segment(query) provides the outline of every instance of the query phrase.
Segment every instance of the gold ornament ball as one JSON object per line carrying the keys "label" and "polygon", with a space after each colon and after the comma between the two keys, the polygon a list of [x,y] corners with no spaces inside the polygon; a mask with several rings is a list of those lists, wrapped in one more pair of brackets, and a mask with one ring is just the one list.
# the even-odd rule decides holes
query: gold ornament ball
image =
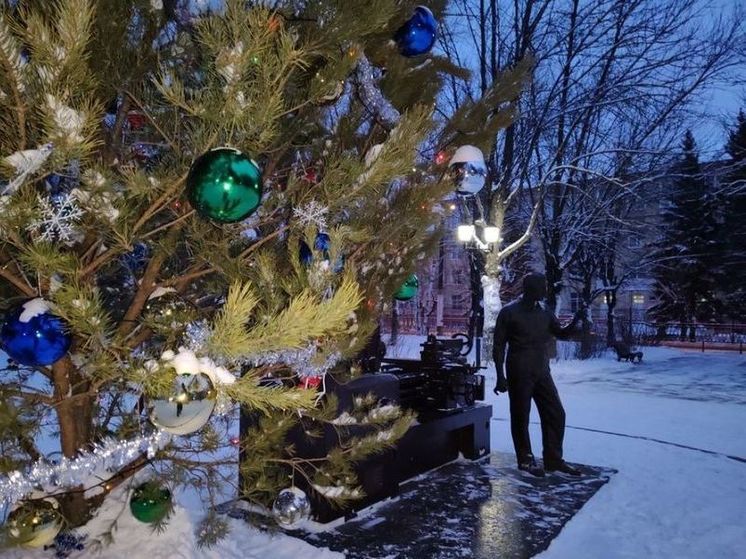
{"label": "gold ornament ball", "polygon": [[13,545],[29,549],[37,549],[50,545],[61,530],[64,524],[64,519],[59,509],[59,503],[54,499],[48,498],[43,500],[25,502],[10,513],[6,525],[9,541]]}

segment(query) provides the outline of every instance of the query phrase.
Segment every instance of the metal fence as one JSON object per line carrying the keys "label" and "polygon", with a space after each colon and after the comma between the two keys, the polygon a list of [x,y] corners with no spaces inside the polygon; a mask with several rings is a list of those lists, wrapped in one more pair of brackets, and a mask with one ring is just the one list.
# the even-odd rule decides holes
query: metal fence
{"label": "metal fence", "polygon": [[746,348],[746,324],[738,323],[655,323],[643,321],[630,321],[622,319],[617,321],[617,332],[625,339],[635,344],[642,345],[664,345],[700,349],[704,351],[708,349],[736,350],[743,353]]}
{"label": "metal fence", "polygon": [[[469,317],[462,314],[456,315],[445,314],[439,321],[436,316],[415,317],[411,315],[400,315],[398,318],[398,333],[403,334],[413,334],[424,335],[428,333],[437,333],[441,335],[451,335],[457,333],[462,333],[468,331]],[[391,325],[390,315],[382,319],[382,330],[386,333],[390,333]]]}

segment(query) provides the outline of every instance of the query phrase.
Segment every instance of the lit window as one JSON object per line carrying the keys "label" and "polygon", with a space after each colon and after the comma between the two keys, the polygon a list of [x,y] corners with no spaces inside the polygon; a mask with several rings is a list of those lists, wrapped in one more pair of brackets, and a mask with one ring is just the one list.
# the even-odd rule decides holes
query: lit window
{"label": "lit window", "polygon": [[644,305],[645,301],[645,296],[644,294],[636,293],[637,294],[633,294],[632,299],[633,304],[636,305]]}

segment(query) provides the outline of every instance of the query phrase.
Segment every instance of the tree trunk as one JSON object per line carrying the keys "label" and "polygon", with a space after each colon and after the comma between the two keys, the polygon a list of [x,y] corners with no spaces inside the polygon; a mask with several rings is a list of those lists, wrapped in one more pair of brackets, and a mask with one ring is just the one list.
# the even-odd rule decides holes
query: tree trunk
{"label": "tree trunk", "polygon": [[612,346],[616,340],[614,317],[614,313],[617,301],[615,292],[606,295],[607,309],[607,345]]}
{"label": "tree trunk", "polygon": [[[55,388],[56,410],[60,432],[60,442],[63,456],[69,459],[74,458],[80,450],[88,449],[93,441],[93,398],[89,391],[89,383],[78,373],[68,355],[52,365],[52,376]],[[84,525],[91,517],[92,508],[98,504],[87,500],[82,491],[74,491],[58,497],[66,522],[73,527]]]}
{"label": "tree trunk", "polygon": [[494,332],[497,317],[502,307],[502,304],[500,296],[501,280],[500,276],[491,276],[486,273],[481,277],[481,282],[483,297],[483,307],[484,311],[483,328],[483,356],[486,361],[492,361],[493,342]]}
{"label": "tree trunk", "polygon": [[393,346],[397,343],[398,334],[399,326],[398,314],[397,303],[395,299],[392,304],[391,321],[391,328],[390,345]]}
{"label": "tree trunk", "polygon": [[562,283],[563,273],[552,254],[547,253],[545,260],[546,261],[545,272],[547,280],[547,305],[552,312],[556,313],[557,311],[558,299],[563,287]]}
{"label": "tree trunk", "polygon": [[[580,347],[580,359],[590,359],[593,355],[593,335],[591,329],[591,323],[589,320],[583,319],[582,324]],[[590,312],[592,300],[592,282],[595,276],[589,274],[584,278],[584,282],[582,296],[582,300],[588,312]]]}

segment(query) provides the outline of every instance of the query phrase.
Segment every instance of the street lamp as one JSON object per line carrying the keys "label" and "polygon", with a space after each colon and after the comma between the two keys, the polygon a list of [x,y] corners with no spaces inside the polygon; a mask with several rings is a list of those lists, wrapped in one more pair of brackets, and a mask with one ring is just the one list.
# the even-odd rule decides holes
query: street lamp
{"label": "street lamp", "polygon": [[476,231],[474,225],[458,225],[457,230],[457,237],[460,242],[465,243],[471,242],[476,235]]}
{"label": "street lamp", "polygon": [[485,226],[483,229],[483,236],[485,243],[490,244],[495,244],[499,242],[500,238],[500,228],[493,226]]}
{"label": "street lamp", "polygon": [[467,245],[471,245],[484,252],[489,252],[500,240],[500,228],[493,226],[489,226],[482,220],[478,220],[473,224],[466,224],[458,225],[457,230],[457,239],[461,242]]}

